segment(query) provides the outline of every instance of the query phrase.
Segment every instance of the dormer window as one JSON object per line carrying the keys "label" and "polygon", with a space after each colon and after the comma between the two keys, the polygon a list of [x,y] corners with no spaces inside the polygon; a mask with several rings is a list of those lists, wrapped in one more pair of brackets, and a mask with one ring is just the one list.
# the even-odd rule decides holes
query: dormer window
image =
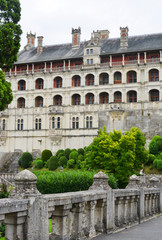
{"label": "dormer window", "polygon": [[89,49],[86,50],[87,55],[89,55]]}

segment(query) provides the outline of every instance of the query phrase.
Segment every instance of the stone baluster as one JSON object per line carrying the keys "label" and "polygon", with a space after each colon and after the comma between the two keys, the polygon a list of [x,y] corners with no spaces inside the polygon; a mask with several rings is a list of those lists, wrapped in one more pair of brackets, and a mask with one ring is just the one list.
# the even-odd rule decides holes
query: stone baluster
{"label": "stone baluster", "polygon": [[134,220],[135,222],[138,221],[138,196],[134,196]]}
{"label": "stone baluster", "polygon": [[156,203],[155,205],[156,198],[155,194],[153,194],[152,201],[152,211],[153,215],[156,214],[156,208],[155,210]]}
{"label": "stone baluster", "polygon": [[146,194],[145,199],[145,208],[146,212],[145,210],[145,216],[148,217],[149,215],[149,196],[150,195]]}
{"label": "stone baluster", "polygon": [[125,197],[124,202],[124,223],[126,226],[129,222],[129,203],[130,197]]}
{"label": "stone baluster", "polygon": [[96,234],[95,225],[94,227],[94,222],[95,218],[94,220],[95,214],[95,208],[97,201],[91,201],[90,204],[90,219],[89,226],[90,224],[89,231],[89,237],[94,237]]}
{"label": "stone baluster", "polygon": [[104,208],[106,204],[106,199],[101,199],[103,200],[99,200],[96,206],[96,210],[98,210],[97,213],[98,213],[97,218],[97,223],[96,230],[99,232],[103,232],[104,230]]}
{"label": "stone baluster", "polygon": [[162,213],[162,179],[160,179],[160,192],[159,201],[160,209],[160,213]]}
{"label": "stone baluster", "polygon": [[134,221],[134,200],[135,196],[131,196],[130,201],[130,222],[133,223]]}
{"label": "stone baluster", "polygon": [[55,240],[57,239],[62,240],[67,240],[69,239],[68,228],[68,217],[70,210],[72,207],[71,203],[66,205],[64,205],[55,207],[55,211],[52,214],[52,231],[50,239]]}
{"label": "stone baluster", "polygon": [[20,212],[16,213],[6,214],[5,221],[6,228],[5,233],[5,239],[8,240],[24,240],[26,236],[25,235],[24,229],[25,225],[26,218],[27,214],[26,210],[25,212]]}
{"label": "stone baluster", "polygon": [[160,197],[158,193],[156,195],[156,213],[159,213],[159,201],[160,201],[159,197]]}
{"label": "stone baluster", "polygon": [[152,208],[152,194],[150,194],[149,197],[149,215],[152,216],[153,215]]}

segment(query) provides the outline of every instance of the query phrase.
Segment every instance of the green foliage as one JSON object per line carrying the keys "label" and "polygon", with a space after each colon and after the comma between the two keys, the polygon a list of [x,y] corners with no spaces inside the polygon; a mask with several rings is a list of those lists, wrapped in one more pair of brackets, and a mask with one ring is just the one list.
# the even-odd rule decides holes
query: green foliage
{"label": "green foliage", "polygon": [[58,160],[57,156],[51,156],[49,160],[48,166],[49,170],[56,170],[58,168],[59,164],[58,165],[59,160]]}
{"label": "green foliage", "polygon": [[158,153],[158,150],[156,141],[155,140],[151,140],[150,144],[149,145],[149,153],[155,155],[159,154]]}
{"label": "green foliage", "polygon": [[0,234],[3,238],[5,235],[5,223],[3,221],[0,226]]}
{"label": "green foliage", "polygon": [[156,168],[157,168],[157,163],[158,159],[155,159],[153,162],[153,167]]}
{"label": "green foliage", "polygon": [[133,128],[128,132],[125,133],[125,135],[122,135],[121,131],[113,131],[113,133],[108,134],[105,127],[104,127],[102,131],[100,128],[98,137],[95,137],[92,143],[89,147],[85,149],[85,161],[87,169],[102,169],[107,170],[111,173],[113,173],[115,177],[118,181],[119,187],[124,187],[127,185],[129,177],[135,172],[142,168],[142,164],[146,162],[148,158],[148,153],[145,148],[145,139],[142,132],[137,128]]}
{"label": "green foliage", "polygon": [[78,160],[83,161],[84,161],[84,156],[83,155],[79,155],[78,158]]}
{"label": "green foliage", "polygon": [[75,161],[76,162],[78,158],[78,152],[75,150],[71,152],[69,156],[69,159],[74,159]]}
{"label": "green foliage", "polygon": [[63,154],[62,157],[64,155],[64,151],[65,150],[61,149],[56,152],[56,156],[58,156],[61,152]]}
{"label": "green foliage", "polygon": [[44,164],[42,160],[36,160],[35,168],[39,169],[43,168],[43,164]]}
{"label": "green foliage", "polygon": [[21,164],[21,167],[25,169],[31,167],[32,162],[33,160],[32,155],[28,152],[24,152],[21,157],[21,162],[20,160]]}
{"label": "green foliage", "polygon": [[59,166],[67,167],[65,166],[67,166],[67,162],[68,160],[65,156],[61,156],[59,160]]}
{"label": "green foliage", "polygon": [[146,165],[150,166],[149,165],[153,164],[154,159],[155,161],[156,156],[152,154],[149,154],[149,156],[148,160],[146,164]]}
{"label": "green foliage", "polygon": [[7,185],[4,183],[3,182],[0,186],[0,199],[4,198],[8,198],[9,194],[9,192],[7,190]]}
{"label": "green foliage", "polygon": [[162,139],[159,135],[155,135],[152,139],[152,141],[158,142],[160,140],[162,140]]}
{"label": "green foliage", "polygon": [[162,170],[162,159],[158,159],[160,160],[157,160],[157,168],[158,170]]}
{"label": "green foliage", "polygon": [[157,140],[157,148],[158,152],[162,152],[162,140],[161,138],[158,142]]}
{"label": "green foliage", "polygon": [[37,177],[37,187],[39,191],[43,194],[61,193],[65,192],[69,192],[87,190],[92,185],[93,181],[93,177],[96,172],[92,171],[91,172],[85,171],[78,171],[70,170],[68,171],[59,172],[43,171],[33,171],[33,172]]}
{"label": "green foliage", "polygon": [[47,162],[48,158],[49,160],[52,155],[52,152],[50,150],[44,149],[46,150],[43,150],[41,154],[41,158],[43,162]]}
{"label": "green foliage", "polygon": [[70,156],[71,151],[68,147],[66,150],[65,148],[64,154],[67,159],[69,159],[69,154]]}
{"label": "green foliage", "polygon": [[70,168],[74,168],[75,164],[75,160],[73,159],[69,159],[67,163],[67,167]]}
{"label": "green foliage", "polygon": [[108,177],[108,182],[109,186],[113,189],[117,189],[118,188],[118,184],[117,180],[114,176],[113,174],[109,174]]}
{"label": "green foliage", "polygon": [[6,110],[5,109],[7,104],[12,103],[10,102],[14,99],[13,98],[11,87],[11,83],[10,83],[5,80],[5,76],[2,70],[0,70],[0,111]]}
{"label": "green foliage", "polygon": [[84,149],[83,148],[79,148],[78,151],[78,155],[84,155]]}

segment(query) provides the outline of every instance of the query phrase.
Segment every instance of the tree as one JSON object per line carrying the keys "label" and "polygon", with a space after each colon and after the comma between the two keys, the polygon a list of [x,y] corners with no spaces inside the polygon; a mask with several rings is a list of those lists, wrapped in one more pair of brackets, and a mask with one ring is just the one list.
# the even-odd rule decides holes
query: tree
{"label": "tree", "polygon": [[148,153],[145,149],[144,144],[145,146],[145,139],[142,132],[137,128],[131,128],[130,132],[126,132],[125,135],[122,135],[121,131],[113,131],[113,133],[108,134],[104,126],[103,130],[99,130],[99,133],[98,137],[95,137],[92,143],[88,148],[85,155],[85,164],[88,169],[103,169],[108,171],[114,174],[118,181],[120,187],[124,187],[127,185],[129,177],[135,172],[142,168],[142,164],[146,162],[148,157]]}
{"label": "tree", "polygon": [[[12,68],[15,61],[17,61],[17,54],[19,50],[20,46],[21,35],[22,33],[21,27],[18,23],[20,20],[21,15],[20,13],[21,11],[20,4],[19,0],[0,0],[0,69],[4,69],[8,70]],[[12,100],[12,96],[11,85],[5,81],[5,78],[3,74],[2,70],[0,70],[0,100],[1,104],[0,107],[0,111],[1,111],[5,109],[7,104],[9,104]]]}

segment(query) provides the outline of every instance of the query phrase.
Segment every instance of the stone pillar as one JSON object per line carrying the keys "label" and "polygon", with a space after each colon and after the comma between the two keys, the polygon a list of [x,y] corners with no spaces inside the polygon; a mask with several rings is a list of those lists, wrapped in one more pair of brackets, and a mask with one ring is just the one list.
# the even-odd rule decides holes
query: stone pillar
{"label": "stone pillar", "polygon": [[126,55],[122,54],[122,66],[125,66],[125,56]]}
{"label": "stone pillar", "polygon": [[97,224],[96,228],[97,226],[96,230],[99,232],[104,232],[104,208],[106,203],[106,199],[101,199],[103,200],[99,200],[96,207],[96,210],[98,210],[97,213],[98,213],[97,218]]}
{"label": "stone pillar", "polygon": [[68,232],[68,221],[67,221],[70,210],[72,207],[72,205],[70,204],[66,204],[68,205],[57,206],[55,209],[54,213],[52,215],[52,225],[54,228],[52,231],[50,239],[53,240],[67,240],[69,239]]}
{"label": "stone pillar", "polygon": [[107,190],[107,206],[106,221],[107,219],[106,223],[106,227],[107,233],[110,233],[115,227],[115,221],[114,223],[115,217],[115,203],[114,194],[113,190],[109,190],[108,192]]}
{"label": "stone pillar", "polygon": [[147,54],[148,53],[144,52],[144,64],[148,63],[147,62]]}
{"label": "stone pillar", "polygon": [[117,223],[119,227],[123,225],[124,221],[123,220],[124,215],[123,214],[123,199],[125,198],[121,197],[118,199],[118,214],[117,212],[118,218]]}
{"label": "stone pillar", "polygon": [[146,210],[145,215],[147,218],[149,215],[149,195],[147,193],[145,196],[145,206]]}
{"label": "stone pillar", "polygon": [[14,74],[16,77],[17,73],[17,66],[15,64],[15,72]]}
{"label": "stone pillar", "polygon": [[44,64],[44,73],[46,73],[46,66],[47,66],[45,61]]}
{"label": "stone pillar", "polygon": [[150,187],[153,188],[159,188],[160,186],[160,182],[158,178],[154,177],[153,176],[150,180]]}
{"label": "stone pillar", "polygon": [[95,213],[94,215],[95,211],[95,208],[97,201],[91,201],[90,204],[90,215],[89,230],[89,236],[90,238],[95,236],[96,234],[95,225],[94,227],[94,223]]}
{"label": "stone pillar", "polygon": [[126,226],[129,222],[129,203],[130,197],[125,197],[124,202],[124,223]]}
{"label": "stone pillar", "polygon": [[130,201],[130,222],[133,223],[134,221],[134,196],[131,196]]}
{"label": "stone pillar", "polygon": [[70,60],[68,60],[68,69],[70,72]]}
{"label": "stone pillar", "polygon": [[20,212],[16,213],[6,214],[5,221],[6,228],[5,231],[5,239],[8,240],[24,240],[26,238],[24,230],[26,217],[27,213],[28,212]]}
{"label": "stone pillar", "polygon": [[110,55],[110,67],[112,67],[112,55]]}
{"label": "stone pillar", "polygon": [[27,67],[26,74],[30,73],[28,72],[29,70],[29,65],[27,63]]}
{"label": "stone pillar", "polygon": [[162,62],[162,51],[160,49],[160,62]]}
{"label": "stone pillar", "polygon": [[142,187],[140,190],[140,196],[139,211],[139,223],[142,223],[144,219],[145,215],[145,197],[144,190]]}
{"label": "stone pillar", "polygon": [[65,64],[65,60],[63,60],[63,71],[67,70],[65,69],[66,65]]}
{"label": "stone pillar", "polygon": [[32,64],[32,74],[34,74],[34,64]]}
{"label": "stone pillar", "polygon": [[140,53],[138,53],[138,66],[140,63]]}
{"label": "stone pillar", "polygon": [[50,72],[52,72],[52,62],[50,62]]}

